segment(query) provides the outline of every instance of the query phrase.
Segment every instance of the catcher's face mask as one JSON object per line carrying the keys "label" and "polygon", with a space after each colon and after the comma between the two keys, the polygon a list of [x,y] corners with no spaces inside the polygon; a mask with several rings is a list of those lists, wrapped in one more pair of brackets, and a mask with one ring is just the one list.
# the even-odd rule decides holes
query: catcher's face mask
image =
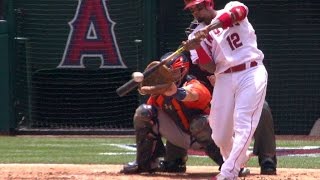
{"label": "catcher's face mask", "polygon": [[167,67],[171,69],[173,73],[174,79],[176,79],[176,85],[179,87],[181,85],[182,81],[187,74],[189,70],[189,61],[187,57],[185,55],[181,54],[173,59],[168,65],[167,63]]}
{"label": "catcher's face mask", "polygon": [[199,23],[195,18],[190,24],[188,28],[185,29],[185,33],[187,37],[190,35],[199,24]]}

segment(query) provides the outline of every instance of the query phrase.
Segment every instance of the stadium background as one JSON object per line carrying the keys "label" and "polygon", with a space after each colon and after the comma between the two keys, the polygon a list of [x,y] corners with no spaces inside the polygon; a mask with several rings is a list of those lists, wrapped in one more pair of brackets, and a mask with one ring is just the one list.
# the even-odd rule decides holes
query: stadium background
{"label": "stadium background", "polygon": [[[0,106],[0,133],[19,134],[35,133],[40,134],[54,134],[58,133],[67,134],[132,134],[132,117],[135,109],[144,99],[135,91],[124,97],[118,97],[115,90],[129,79],[132,71],[142,71],[148,62],[159,58],[163,53],[175,50],[179,45],[181,41],[186,39],[184,30],[192,19],[190,13],[183,10],[183,1],[155,0],[106,0],[108,11],[111,19],[116,23],[114,30],[122,58],[128,68],[99,68],[101,62],[99,58],[84,58],[85,68],[57,68],[62,58],[70,30],[69,22],[74,18],[79,1],[73,0],[56,1],[48,0],[1,0],[3,12],[0,16],[4,16],[0,23],[0,95],[1,99]],[[271,106],[274,117],[276,134],[308,134],[314,123],[320,116],[320,63],[319,59],[320,35],[320,2],[316,0],[242,0],[249,8],[249,18],[255,28],[258,38],[259,47],[265,54],[264,62],[269,72],[269,81],[267,95],[267,100]],[[221,8],[226,4],[226,0],[216,0],[216,7]]]}

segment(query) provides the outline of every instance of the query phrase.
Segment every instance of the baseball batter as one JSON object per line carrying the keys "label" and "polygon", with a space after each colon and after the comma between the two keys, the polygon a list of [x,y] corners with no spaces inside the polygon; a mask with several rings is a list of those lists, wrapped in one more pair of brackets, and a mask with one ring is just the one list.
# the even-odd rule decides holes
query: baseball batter
{"label": "baseball batter", "polygon": [[268,74],[262,62],[264,57],[262,51],[258,49],[255,32],[247,17],[248,9],[244,4],[236,1],[229,2],[223,10],[214,10],[213,5],[211,0],[185,0],[185,9],[189,9],[194,17],[201,23],[189,36],[189,41],[182,43],[186,48],[190,50],[192,61],[205,69],[209,72],[214,72],[216,78],[216,82],[211,103],[211,109],[209,117],[210,126],[212,129],[212,137],[216,144],[220,147],[221,153],[225,161],[221,169],[221,173],[214,178],[217,179],[237,179],[241,165],[248,159],[246,152],[250,144],[251,140],[259,121],[265,98]]}
{"label": "baseball batter", "polygon": [[[260,174],[267,175],[276,175],[277,162],[276,151],[276,140],[275,136],[273,118],[272,114],[271,109],[265,100],[264,104],[259,122],[253,137],[254,137],[253,155],[258,156],[258,160],[260,167]],[[190,63],[190,74],[194,75],[200,81],[212,92],[213,91],[213,87],[215,83],[215,76],[211,74],[206,71],[204,71],[196,64]],[[186,29],[185,32],[187,36],[196,28],[199,24],[197,20],[193,20],[190,24]],[[248,169],[245,168],[244,170],[248,172]],[[240,171],[243,175],[246,173]]]}

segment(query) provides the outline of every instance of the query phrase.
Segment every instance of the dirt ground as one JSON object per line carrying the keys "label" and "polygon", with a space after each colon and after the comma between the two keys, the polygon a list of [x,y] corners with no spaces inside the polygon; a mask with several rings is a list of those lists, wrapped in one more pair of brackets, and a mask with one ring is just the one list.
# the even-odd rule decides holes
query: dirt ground
{"label": "dirt ground", "polygon": [[[123,165],[85,165],[63,164],[0,164],[0,179],[4,180],[77,180],[137,180],[144,179],[148,180],[183,179],[193,179],[197,180],[207,179],[211,179],[217,172],[218,167],[212,166],[187,166],[187,172],[182,174],[157,173],[153,174],[129,175],[124,175],[119,173],[119,172]],[[240,179],[251,180],[313,180],[320,179],[320,169],[285,169],[277,168],[277,175],[263,176],[259,174],[259,169],[250,167],[251,175]]]}

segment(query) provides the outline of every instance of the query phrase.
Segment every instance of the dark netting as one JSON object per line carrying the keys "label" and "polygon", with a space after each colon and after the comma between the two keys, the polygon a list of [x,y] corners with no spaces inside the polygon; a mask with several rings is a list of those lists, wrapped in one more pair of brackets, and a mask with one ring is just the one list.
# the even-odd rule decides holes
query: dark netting
{"label": "dark netting", "polygon": [[[84,60],[85,69],[57,69],[63,54],[69,32],[68,22],[73,19],[78,2],[74,0],[55,1],[49,0],[16,0],[14,5],[16,10],[17,32],[17,48],[15,113],[20,127],[37,128],[113,128],[132,127],[132,116],[138,104],[138,97],[135,91],[128,96],[121,98],[115,94],[115,89],[125,82],[133,71],[145,68],[137,66],[150,60],[142,59],[141,51],[146,48],[142,42],[138,47],[134,40],[144,38],[143,30],[146,26],[142,21],[142,12],[145,7],[142,0],[137,1],[111,0],[107,1],[111,19],[116,22],[115,31],[123,60],[129,68],[125,69],[99,69],[100,60],[96,58],[88,58]],[[259,48],[263,50],[265,57],[264,62],[269,73],[269,81],[267,95],[267,99],[272,109],[277,134],[308,134],[316,119],[320,118],[320,90],[319,86],[320,78],[319,44],[320,34],[320,1],[314,0],[299,1],[295,0],[246,0],[242,1],[249,7],[249,18],[257,33]],[[191,14],[183,9],[183,1],[160,0],[157,5],[157,26],[152,33],[156,36],[158,48],[156,53],[159,57],[166,52],[175,50],[185,38],[184,30],[192,20]],[[222,8],[228,1],[216,1],[216,8]]]}
{"label": "dark netting", "polygon": [[[265,57],[264,62],[269,73],[269,81],[266,99],[271,107],[274,118],[276,134],[308,134],[314,123],[320,116],[320,63],[319,59],[320,37],[320,1],[314,0],[299,1],[277,0],[245,0],[243,1],[249,8],[249,19],[256,31],[259,48],[263,50]],[[193,18],[188,11],[183,11],[183,3],[169,3],[168,0],[163,0],[159,7],[166,6],[160,12],[159,34],[160,54],[175,49],[185,37],[184,33],[184,28],[188,27]],[[223,8],[228,1],[226,0],[220,1],[216,0],[215,3],[217,9]]]}
{"label": "dark netting", "polygon": [[126,1],[122,0],[112,1],[105,1],[111,20],[116,23],[114,29],[116,39],[123,62],[129,68],[99,68],[101,64],[101,59],[97,57],[84,57],[83,62],[85,68],[57,68],[63,56],[70,30],[69,23],[75,16],[79,1],[71,0],[58,1],[46,0],[18,0],[14,2],[16,18],[16,43],[17,50],[15,112],[19,129],[49,128],[54,129],[70,129],[74,128],[81,129],[91,128],[100,129],[132,128],[132,116],[139,101],[137,93],[133,92],[121,98],[117,95],[115,90],[129,79],[131,73],[139,68],[137,55],[141,54],[142,44],[137,45],[135,39],[142,39],[142,17],[143,1]]}
{"label": "dark netting", "polygon": [[258,43],[265,54],[265,58],[264,62],[269,73],[269,78],[267,96],[267,100],[271,107],[275,123],[275,129],[277,134],[308,134],[314,123],[320,116],[320,90],[319,86],[320,78],[319,44],[320,34],[320,11],[317,10],[320,8],[320,2],[315,0],[299,1],[288,1],[284,0],[280,1],[262,0],[264,1],[243,1],[250,7],[250,19],[255,27],[258,38]]}

